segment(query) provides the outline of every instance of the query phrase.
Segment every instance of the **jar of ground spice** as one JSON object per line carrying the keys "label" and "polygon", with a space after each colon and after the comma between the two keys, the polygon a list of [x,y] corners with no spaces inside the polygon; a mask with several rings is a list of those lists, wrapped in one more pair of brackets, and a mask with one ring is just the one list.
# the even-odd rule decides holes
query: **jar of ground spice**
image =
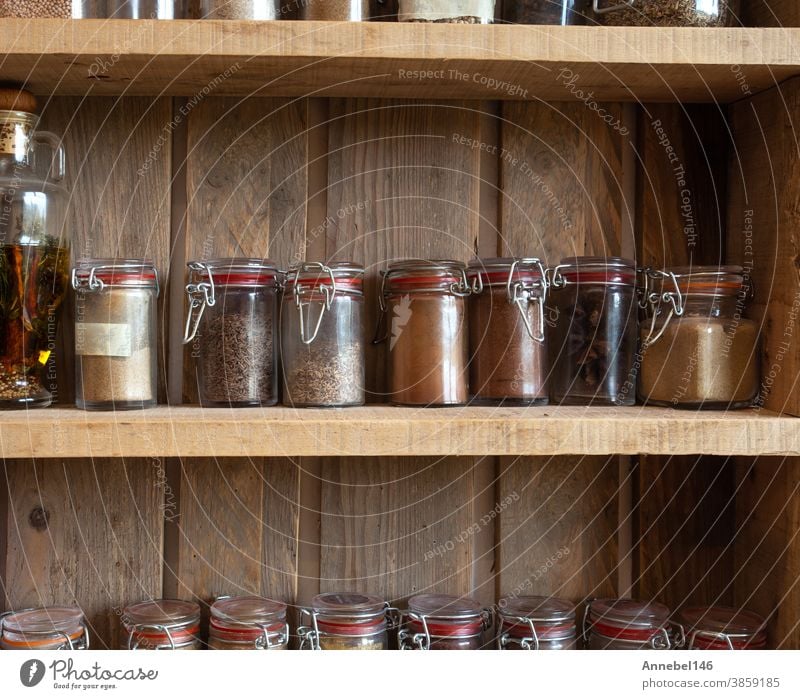
{"label": "jar of ground spice", "polygon": [[388,629],[395,612],[380,597],[357,593],[325,593],[315,596],[310,607],[301,609],[300,625],[297,630],[300,641],[300,650],[388,650]]}
{"label": "jar of ground spice", "polygon": [[283,277],[273,262],[256,259],[228,258],[189,264],[189,282],[186,288],[189,304],[184,343],[193,345],[192,353],[197,362],[200,403],[209,407],[239,407],[273,405],[278,401],[276,374],[278,351],[277,321],[279,293]]}
{"label": "jar of ground spice", "polygon": [[667,650],[682,646],[682,638],[674,639],[669,621],[670,613],[668,607],[656,602],[644,602],[628,599],[599,599],[591,602],[587,607],[584,622],[584,637],[590,650]]}
{"label": "jar of ground spice", "polygon": [[326,21],[366,21],[370,19],[370,0],[298,0],[300,7],[300,16],[303,20]]}
{"label": "jar of ground spice", "polygon": [[697,267],[672,268],[662,271],[647,270],[644,275],[648,317],[641,327],[641,366],[639,384],[640,399],[647,404],[683,408],[731,409],[749,407],[757,395],[759,384],[759,355],[758,329],[756,323],[742,316],[749,298],[742,267]]}
{"label": "jar of ground spice", "polygon": [[511,2],[504,2],[503,20],[511,23],[545,25],[577,25],[585,23],[588,9],[591,4],[590,0],[515,0]]}
{"label": "jar of ground spice", "polygon": [[260,20],[274,20],[279,18],[281,13],[281,0],[201,0],[201,17],[208,19],[237,19]]}
{"label": "jar of ground spice", "polygon": [[472,290],[469,300],[470,357],[470,380],[471,394],[479,401],[528,404],[546,404],[548,400],[547,385],[548,362],[545,338],[545,305],[547,282],[544,268],[538,259],[497,258],[475,261],[469,264],[468,276]]}
{"label": "jar of ground spice", "polygon": [[404,405],[461,405],[468,401],[468,329],[466,313],[466,299],[470,293],[465,264],[452,261],[439,261],[406,260],[392,264],[384,274],[380,299],[387,329],[385,340],[388,344],[388,392],[392,403]]}
{"label": "jar of ground spice", "polygon": [[37,609],[31,609],[0,615],[0,650],[88,650],[90,645],[88,628],[82,611],[78,608],[66,607],[49,607]]}
{"label": "jar of ground spice", "polygon": [[285,405],[299,407],[337,407],[363,405],[365,398],[365,357],[363,319],[363,267],[350,262],[339,262],[327,265],[322,263],[304,263],[291,268],[288,273],[281,309],[282,343],[282,361],[284,384],[283,401]]}
{"label": "jar of ground spice", "polygon": [[577,637],[575,606],[568,601],[547,597],[522,597],[502,599],[498,603],[500,627],[497,643],[498,650],[575,650]]}
{"label": "jar of ground spice", "polygon": [[107,17],[117,19],[183,19],[188,17],[188,0],[107,0]]}
{"label": "jar of ground spice", "polygon": [[593,0],[593,11],[602,23],[613,25],[687,27],[705,27],[728,26],[738,22],[739,18],[740,0]]}
{"label": "jar of ground spice", "polygon": [[72,273],[72,284],[75,294],[76,405],[84,410],[124,410],[154,407],[157,403],[157,300],[159,293],[157,271],[150,261],[142,260],[93,259],[81,261]]}
{"label": "jar of ground spice", "polygon": [[765,650],[767,645],[766,621],[757,614],[743,609],[724,607],[696,607],[684,609],[679,618],[685,629],[686,637],[686,647],[690,650]]}
{"label": "jar of ground spice", "polygon": [[156,600],[143,602],[126,607],[123,612],[122,619],[123,626],[127,635],[125,648],[129,650],[197,650],[201,648],[201,642],[199,637],[200,627],[200,607],[196,603],[178,600]]}
{"label": "jar of ground spice", "polygon": [[421,594],[411,598],[408,603],[408,610],[403,614],[399,636],[399,643],[401,650],[480,650],[484,644],[484,634],[491,626],[491,614],[475,600],[442,594]]}
{"label": "jar of ground spice", "polygon": [[549,337],[551,364],[551,397],[555,403],[570,405],[634,405],[636,400],[635,371],[638,325],[638,301],[636,291],[637,278],[635,263],[621,258],[578,257],[565,259],[552,272],[548,307],[548,320],[553,326]]}
{"label": "jar of ground spice", "polygon": [[256,596],[225,597],[216,600],[210,609],[209,638],[209,648],[213,650],[287,650],[289,637],[289,629],[286,619],[286,604]]}
{"label": "jar of ground spice", "polygon": [[418,22],[429,23],[434,22],[480,24],[493,23],[495,14],[495,0],[399,0],[399,11],[398,20],[402,22]]}

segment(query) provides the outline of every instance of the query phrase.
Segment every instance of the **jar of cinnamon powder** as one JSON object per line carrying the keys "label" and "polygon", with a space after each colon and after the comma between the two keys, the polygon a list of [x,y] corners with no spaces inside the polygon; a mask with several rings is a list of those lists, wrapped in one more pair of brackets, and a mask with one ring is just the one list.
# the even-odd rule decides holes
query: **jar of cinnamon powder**
{"label": "jar of cinnamon powder", "polygon": [[439,260],[403,260],[389,266],[383,277],[381,308],[385,315],[387,330],[386,340],[389,349],[388,370],[388,392],[392,403],[401,405],[436,406],[465,404],[468,399],[468,342],[466,299],[470,293],[465,264],[459,262]]}
{"label": "jar of cinnamon powder", "polygon": [[472,291],[469,301],[470,350],[470,381],[471,393],[478,401],[497,403],[546,404],[548,400],[547,385],[548,364],[544,322],[547,285],[544,267],[539,259],[497,258],[470,262],[468,274]]}

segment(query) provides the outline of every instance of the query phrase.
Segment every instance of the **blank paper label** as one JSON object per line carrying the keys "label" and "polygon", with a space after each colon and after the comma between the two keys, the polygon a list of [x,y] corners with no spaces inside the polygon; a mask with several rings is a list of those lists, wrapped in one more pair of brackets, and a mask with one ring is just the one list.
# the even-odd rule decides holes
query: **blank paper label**
{"label": "blank paper label", "polygon": [[75,334],[76,354],[83,356],[89,356],[130,357],[132,353],[131,325],[125,324],[97,323],[76,323]]}

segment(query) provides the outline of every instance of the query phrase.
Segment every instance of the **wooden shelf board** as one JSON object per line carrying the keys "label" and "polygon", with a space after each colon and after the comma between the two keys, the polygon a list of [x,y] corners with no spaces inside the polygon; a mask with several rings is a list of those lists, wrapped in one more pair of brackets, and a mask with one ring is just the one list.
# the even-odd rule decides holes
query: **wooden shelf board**
{"label": "wooden shelf board", "polygon": [[477,407],[422,409],[375,406],[347,409],[205,409],[195,406],[163,407],[141,412],[92,413],[62,408],[23,412],[7,412],[0,415],[0,454],[3,458],[138,457],[186,457],[471,455],[660,454],[769,455],[800,455],[800,419],[753,411],[717,412],[693,412],[651,408],[595,408],[569,407],[505,408]]}
{"label": "wooden shelf board", "polygon": [[[389,97],[456,99],[541,99],[557,101],[574,99],[579,88],[603,100],[731,102],[800,73],[800,29],[679,29],[596,27],[484,26],[401,23],[376,23],[205,21],[1,19],[0,45],[4,46],[0,79],[27,83],[36,94],[161,95],[192,96],[206,92],[241,95]],[[421,76],[415,71],[435,71]]]}

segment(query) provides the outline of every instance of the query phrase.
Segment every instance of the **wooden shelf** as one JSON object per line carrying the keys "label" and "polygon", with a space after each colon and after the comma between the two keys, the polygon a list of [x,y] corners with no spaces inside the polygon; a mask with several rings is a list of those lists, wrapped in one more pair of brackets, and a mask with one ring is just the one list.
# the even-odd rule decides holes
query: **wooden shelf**
{"label": "wooden shelf", "polygon": [[800,29],[689,29],[441,25],[378,23],[196,21],[55,20],[1,19],[0,40],[4,53],[0,79],[24,82],[37,94],[168,95],[191,96],[200,93],[247,95],[389,97],[464,99],[571,100],[578,89],[592,92],[595,99],[612,100],[729,102],[769,87],[800,72]]}
{"label": "wooden shelf", "polygon": [[800,455],[800,419],[753,411],[718,412],[691,412],[649,408],[584,408],[580,407],[415,409],[378,406],[340,410],[279,408],[230,410],[167,406],[143,412],[93,413],[58,408],[38,411],[4,413],[0,418],[1,457],[8,458],[219,456],[224,457],[292,456],[534,455],[677,454],[752,455]]}

